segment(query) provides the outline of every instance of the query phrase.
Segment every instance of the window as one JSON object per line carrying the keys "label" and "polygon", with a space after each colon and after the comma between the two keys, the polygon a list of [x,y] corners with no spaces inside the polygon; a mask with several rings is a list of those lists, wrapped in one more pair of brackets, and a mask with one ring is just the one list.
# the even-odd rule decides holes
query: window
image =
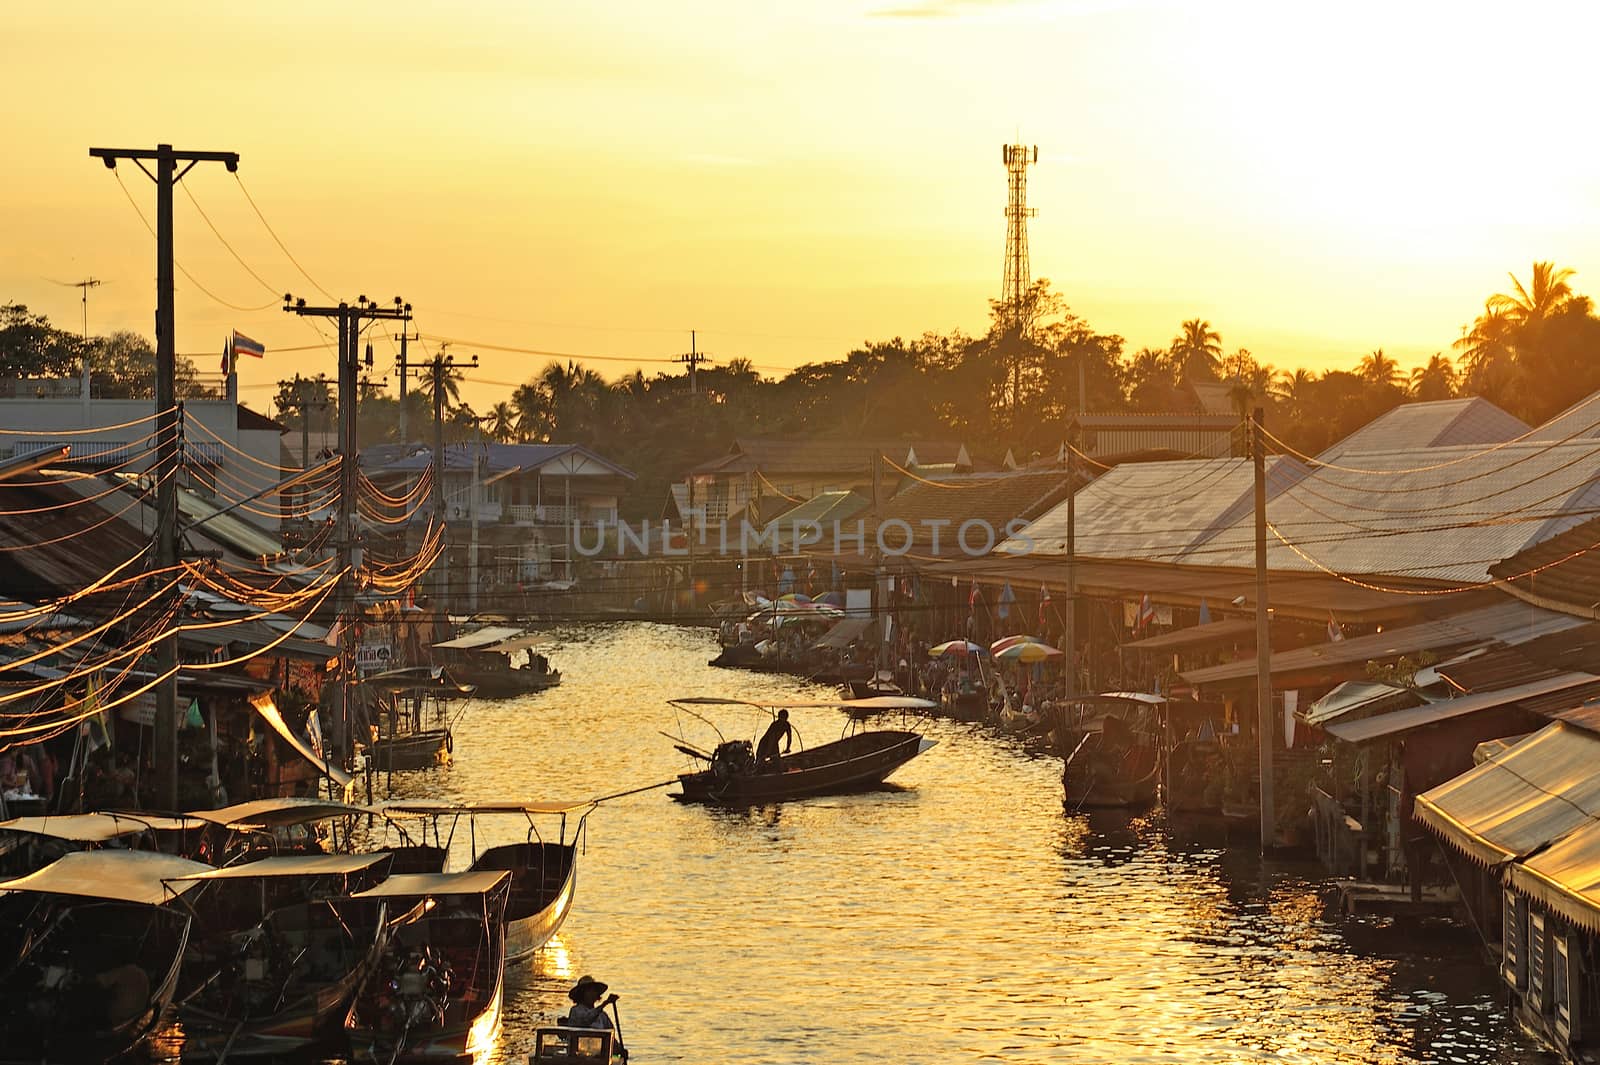
{"label": "window", "polygon": [[1527,958],[1526,949],[1528,912],[1526,899],[1508,890],[1503,893],[1503,950],[1501,974],[1509,986],[1521,990],[1527,988]]}
{"label": "window", "polygon": [[1526,1004],[1533,1011],[1543,1014],[1549,1010],[1549,962],[1546,931],[1546,914],[1530,911],[1528,918],[1526,950],[1528,961]]}
{"label": "window", "polygon": [[1550,936],[1551,974],[1551,1005],[1555,1031],[1559,1040],[1569,1045],[1580,1040],[1581,993],[1581,970],[1577,946],[1569,936]]}

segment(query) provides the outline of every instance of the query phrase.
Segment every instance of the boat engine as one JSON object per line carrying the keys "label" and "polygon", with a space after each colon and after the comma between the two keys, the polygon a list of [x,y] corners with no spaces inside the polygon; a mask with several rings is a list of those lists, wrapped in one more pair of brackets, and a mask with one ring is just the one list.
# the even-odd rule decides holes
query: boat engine
{"label": "boat engine", "polygon": [[413,948],[398,958],[387,982],[384,1015],[392,1028],[402,1030],[417,1028],[440,1027],[444,1024],[451,979],[450,966],[427,948]]}
{"label": "boat engine", "polygon": [[726,781],[736,777],[749,776],[755,772],[755,760],[751,742],[744,740],[734,740],[721,743],[714,749],[709,769],[719,781]]}

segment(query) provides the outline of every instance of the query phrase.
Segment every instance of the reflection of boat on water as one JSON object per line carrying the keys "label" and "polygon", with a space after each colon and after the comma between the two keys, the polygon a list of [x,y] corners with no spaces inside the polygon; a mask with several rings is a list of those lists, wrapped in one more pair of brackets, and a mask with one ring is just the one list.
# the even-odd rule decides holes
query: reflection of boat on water
{"label": "reflection of boat on water", "polygon": [[352,1003],[344,1024],[353,1060],[382,1063],[448,1061],[473,1057],[492,1048],[501,1031],[504,993],[506,910],[511,883],[509,872],[479,872],[396,875],[353,898],[385,900],[393,913],[422,909],[418,918],[397,928],[377,967]]}
{"label": "reflection of boat on water", "polygon": [[448,763],[453,753],[453,735],[446,715],[443,700],[474,694],[475,687],[460,682],[442,667],[411,667],[377,673],[364,678],[356,688],[373,730],[366,754],[378,772],[393,772],[427,768]]}
{"label": "reflection of boat on water", "polygon": [[292,1054],[337,1036],[352,998],[372,970],[386,942],[385,907],[351,903],[348,893],[380,883],[389,868],[388,854],[303,854],[276,856],[185,876],[181,882],[204,888],[191,906],[199,921],[185,961],[185,983],[199,985],[179,1006],[185,1061]]}
{"label": "reflection of boat on water", "polygon": [[1160,782],[1166,705],[1166,697],[1144,693],[1115,692],[1074,698],[1065,702],[1056,731],[1063,759],[1064,803],[1068,809],[1147,806],[1156,800]]}
{"label": "reflection of boat on water", "polygon": [[0,1015],[0,1055],[11,1060],[81,1062],[117,1060],[143,1043],[173,999],[193,918],[177,901],[191,887],[167,879],[210,870],[203,864],[156,852],[97,850],[70,853],[24,877],[7,881],[0,896],[0,949],[8,964],[0,980],[0,995],[8,1006]]}
{"label": "reflection of boat on water", "polygon": [[[464,804],[424,801],[412,802],[400,801],[383,805],[383,813],[398,826],[406,819],[421,819],[433,828],[435,847],[446,853],[460,818],[468,818],[475,852],[478,838],[477,820],[490,815],[521,815],[527,820],[527,837],[525,841],[488,847],[474,854],[470,872],[509,872],[510,890],[505,912],[506,932],[505,958],[509,963],[528,959],[558,931],[571,909],[576,890],[578,841],[584,830],[592,802],[476,802]],[[558,818],[554,841],[542,838],[535,817]],[[578,814],[569,836],[568,816]],[[448,821],[448,833],[440,829]],[[428,840],[424,827],[423,844]]]}
{"label": "reflection of boat on water", "polygon": [[[548,637],[510,627],[490,626],[433,645],[433,649],[441,654],[444,667],[462,684],[473,686],[479,698],[500,699],[540,691],[559,685],[562,678],[559,670],[552,669],[547,658],[534,649],[550,642]],[[513,664],[519,654],[526,654],[526,663],[520,666]]]}
{"label": "reflection of boat on water", "polygon": [[[864,730],[829,743],[782,755],[775,771],[757,766],[751,742],[722,738],[715,751],[709,754],[684,746],[679,748],[709,763],[706,769],[678,776],[683,791],[674,797],[684,801],[745,805],[876,787],[903,764],[935,744],[910,730]],[[771,713],[781,708],[836,708],[852,711],[858,704],[850,700],[764,704],[711,697],[671,700],[673,706],[686,710],[694,706],[749,706]],[[935,703],[907,697],[880,697],[869,701],[874,712],[934,708]]]}

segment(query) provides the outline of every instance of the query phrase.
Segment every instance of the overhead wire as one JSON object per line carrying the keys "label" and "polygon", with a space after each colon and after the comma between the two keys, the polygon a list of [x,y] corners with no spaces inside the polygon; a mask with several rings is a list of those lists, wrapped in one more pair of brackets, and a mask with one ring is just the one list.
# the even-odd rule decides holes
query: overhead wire
{"label": "overhead wire", "polygon": [[304,278],[326,298],[336,302],[337,298],[313,278],[288,248],[271,225],[244,184],[236,170],[233,174],[237,185],[264,228],[289,261]]}

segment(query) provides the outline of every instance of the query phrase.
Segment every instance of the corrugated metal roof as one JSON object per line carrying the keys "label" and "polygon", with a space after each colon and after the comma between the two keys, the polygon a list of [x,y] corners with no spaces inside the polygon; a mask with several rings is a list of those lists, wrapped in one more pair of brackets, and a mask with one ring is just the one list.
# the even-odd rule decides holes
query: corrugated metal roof
{"label": "corrugated metal roof", "polygon": [[1386,738],[1471,714],[1511,706],[1522,706],[1527,699],[1559,696],[1579,701],[1600,689],[1600,677],[1585,673],[1569,673],[1530,682],[1513,687],[1467,695],[1351,722],[1332,722],[1325,727],[1329,734],[1348,743],[1359,744]]}
{"label": "corrugated metal roof", "polygon": [[1253,646],[1256,623],[1253,619],[1239,618],[1206,623],[1146,638],[1123,645],[1123,650],[1165,651],[1200,645],[1216,640],[1228,640],[1248,636]]}
{"label": "corrugated metal roof", "polygon": [[1594,392],[1543,423],[1534,430],[1530,439],[1545,441],[1556,441],[1570,438],[1585,439],[1600,437],[1600,392]]}
{"label": "corrugated metal roof", "polygon": [[1358,453],[1498,443],[1514,439],[1530,431],[1527,424],[1487,400],[1475,397],[1403,404],[1384,414],[1330,447],[1317,457],[1324,462],[1333,462]]}
{"label": "corrugated metal roof", "polygon": [[[511,444],[485,441],[481,443],[448,443],[444,447],[445,472],[470,473],[474,470],[475,452],[484,472],[491,473],[519,469],[534,472],[558,459],[577,454],[608,469],[611,473],[630,479],[636,477],[633,473],[582,444]],[[375,473],[421,473],[432,466],[432,451],[424,448],[374,467]]]}

